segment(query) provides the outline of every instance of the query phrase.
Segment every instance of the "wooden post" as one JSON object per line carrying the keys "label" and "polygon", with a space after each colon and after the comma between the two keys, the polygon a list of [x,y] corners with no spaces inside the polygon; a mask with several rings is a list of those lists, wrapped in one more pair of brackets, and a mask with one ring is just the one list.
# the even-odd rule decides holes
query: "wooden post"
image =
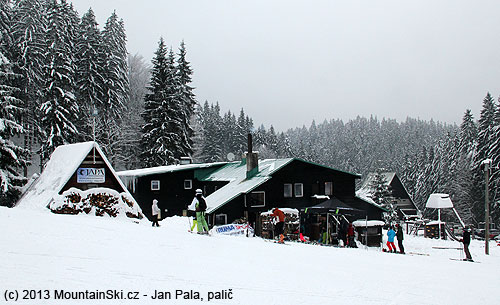
{"label": "wooden post", "polygon": [[484,166],[485,174],[485,254],[489,256],[489,203],[489,170],[490,164],[489,162],[485,162],[485,168]]}

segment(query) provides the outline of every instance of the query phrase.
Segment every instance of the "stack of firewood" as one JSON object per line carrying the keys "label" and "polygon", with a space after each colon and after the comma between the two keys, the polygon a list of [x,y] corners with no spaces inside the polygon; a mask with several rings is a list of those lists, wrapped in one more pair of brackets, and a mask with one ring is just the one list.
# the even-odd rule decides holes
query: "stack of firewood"
{"label": "stack of firewood", "polygon": [[103,191],[104,192],[91,192],[86,195],[81,193],[76,189],[72,189],[63,195],[62,196],[62,202],[52,204],[48,207],[55,213],[60,214],[74,214],[84,213],[89,214],[94,210],[96,216],[102,216],[106,214],[112,217],[116,217],[120,211],[124,212],[130,218],[136,218],[140,219],[144,216],[138,211],[134,210],[134,203],[123,194],[117,195]]}

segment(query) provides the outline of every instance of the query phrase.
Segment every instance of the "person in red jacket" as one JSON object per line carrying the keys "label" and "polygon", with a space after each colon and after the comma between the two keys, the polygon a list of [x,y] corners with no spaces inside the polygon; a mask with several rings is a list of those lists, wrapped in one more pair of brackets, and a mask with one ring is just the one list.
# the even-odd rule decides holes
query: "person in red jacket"
{"label": "person in red jacket", "polygon": [[274,208],[271,217],[278,217],[278,222],[275,226],[275,236],[278,236],[279,234],[279,243],[284,243],[284,229],[285,219],[285,215],[282,211],[277,208]]}
{"label": "person in red jacket", "polygon": [[348,247],[357,248],[357,246],[355,240],[355,231],[353,226],[352,223],[349,223],[349,226],[347,231],[348,239]]}

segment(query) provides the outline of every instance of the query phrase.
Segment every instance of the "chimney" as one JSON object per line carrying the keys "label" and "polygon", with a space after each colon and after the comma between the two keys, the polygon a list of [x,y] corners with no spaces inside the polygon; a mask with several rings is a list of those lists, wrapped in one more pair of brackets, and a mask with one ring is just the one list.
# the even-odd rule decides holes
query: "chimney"
{"label": "chimney", "polygon": [[180,160],[180,165],[185,165],[192,164],[193,162],[191,158],[189,157],[181,157]]}
{"label": "chimney", "polygon": [[253,152],[253,148],[252,137],[251,133],[248,133],[248,150],[246,156],[246,166],[247,164],[246,178],[248,179],[252,177],[259,171],[258,168],[258,154],[257,152]]}

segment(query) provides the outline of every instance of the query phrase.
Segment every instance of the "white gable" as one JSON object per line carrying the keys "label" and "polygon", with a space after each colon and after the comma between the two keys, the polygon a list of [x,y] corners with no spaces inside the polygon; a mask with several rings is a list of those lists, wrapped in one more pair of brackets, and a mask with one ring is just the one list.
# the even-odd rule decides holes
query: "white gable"
{"label": "white gable", "polygon": [[27,190],[18,202],[16,206],[40,209],[44,209],[63,188],[90,152],[94,146],[111,172],[130,199],[134,200],[134,204],[137,204],[119,178],[97,143],[93,142],[78,143],[59,146],[55,149],[40,176]]}

